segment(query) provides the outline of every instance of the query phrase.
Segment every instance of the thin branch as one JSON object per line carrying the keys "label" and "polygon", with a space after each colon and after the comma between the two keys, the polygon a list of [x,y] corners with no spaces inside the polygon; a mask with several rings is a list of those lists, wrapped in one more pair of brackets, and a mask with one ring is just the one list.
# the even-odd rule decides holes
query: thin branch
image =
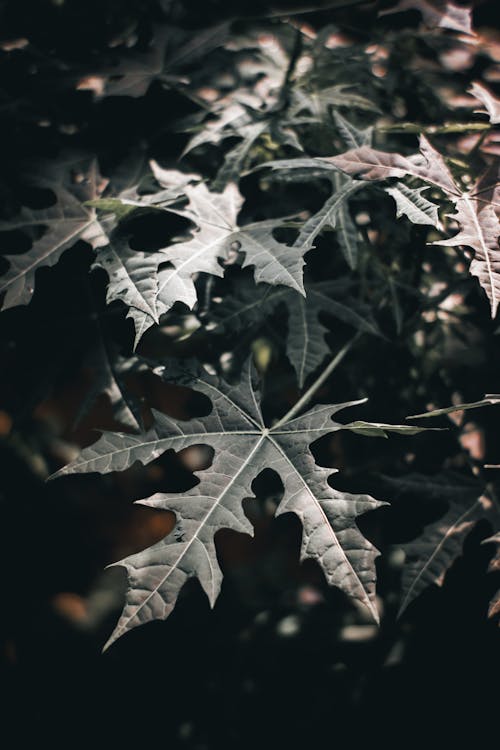
{"label": "thin branch", "polygon": [[359,330],[354,337],[340,350],[317,379],[288,412],[273,427],[273,429],[280,427],[289,421],[299,413],[310,401],[317,391],[341,362],[357,340],[359,339],[362,334]]}
{"label": "thin branch", "polygon": [[276,17],[288,15],[298,15],[325,11],[330,10],[342,10],[354,5],[371,5],[371,0],[323,0],[323,2],[314,2],[302,5],[298,4],[295,7],[292,2],[286,5],[282,8],[276,8],[272,7],[269,11],[264,14],[268,17]]}
{"label": "thin branch", "polygon": [[278,109],[281,110],[288,106],[290,91],[290,83],[295,70],[296,65],[302,51],[302,33],[300,29],[296,29],[293,47],[290,56],[289,62],[282,84],[278,100]]}

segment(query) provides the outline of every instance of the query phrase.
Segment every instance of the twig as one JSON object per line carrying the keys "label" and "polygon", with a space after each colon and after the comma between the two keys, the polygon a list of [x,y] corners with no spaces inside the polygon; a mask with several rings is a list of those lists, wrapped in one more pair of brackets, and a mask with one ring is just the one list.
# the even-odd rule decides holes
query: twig
{"label": "twig", "polygon": [[286,108],[289,102],[290,82],[292,77],[298,60],[302,51],[302,33],[300,29],[296,29],[295,38],[288,65],[281,88],[278,100],[278,109],[280,110]]}
{"label": "twig", "polygon": [[285,16],[291,15],[291,16],[310,13],[321,12],[329,10],[342,10],[354,5],[369,5],[371,0],[325,0],[322,2],[315,2],[308,4],[294,6],[292,2],[282,8],[272,8],[264,15],[268,17]]}
{"label": "twig", "polygon": [[289,421],[299,413],[309,402],[317,391],[341,362],[357,340],[359,339],[362,333],[358,331],[354,337],[340,350],[317,379],[295,404],[273,427],[273,429],[280,427]]}

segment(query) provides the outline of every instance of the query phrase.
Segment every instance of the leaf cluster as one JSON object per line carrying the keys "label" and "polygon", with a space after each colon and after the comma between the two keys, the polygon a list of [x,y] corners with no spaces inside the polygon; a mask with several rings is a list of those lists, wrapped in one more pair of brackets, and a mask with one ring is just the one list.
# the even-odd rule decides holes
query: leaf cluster
{"label": "leaf cluster", "polygon": [[[395,5],[372,3],[356,12],[323,2],[317,8],[273,7],[261,12],[217,13],[194,29],[177,3],[130,4],[130,11],[101,30],[93,49],[66,49],[62,33],[4,38],[2,63],[17,87],[1,92],[6,121],[17,126],[17,149],[6,155],[5,203],[0,224],[4,244],[1,288],[5,339],[13,349],[28,330],[38,338],[36,373],[1,405],[8,416],[10,439],[24,443],[30,420],[72,379],[83,383],[75,407],[43,451],[42,474],[57,482],[78,483],[81,474],[140,475],[138,505],[170,514],[172,526],[168,534],[119,560],[129,576],[126,603],[109,643],[136,626],[169,616],[188,578],[197,578],[213,607],[223,582],[216,535],[225,528],[246,535],[254,532],[243,502],[256,495],[255,483],[265,470],[278,475],[282,493],[268,515],[295,514],[301,525],[300,557],[317,562],[326,583],[342,590],[378,623],[381,607],[376,595],[376,543],[386,552],[399,542],[407,556],[401,572],[401,612],[430,584],[442,585],[472,528],[484,521],[485,543],[498,542],[500,523],[495,482],[489,475],[485,429],[468,419],[469,408],[495,405],[499,371],[496,317],[500,300],[499,100],[494,90],[498,51],[472,22],[472,7],[443,0],[403,0]],[[391,539],[382,530],[388,503],[414,494],[440,509],[415,540]],[[192,483],[190,488],[150,487],[150,471],[173,453]],[[403,420],[418,411],[421,417],[445,417],[442,433]],[[9,383],[28,357],[22,351],[4,370]],[[339,423],[331,418],[347,406],[355,409],[352,421]],[[80,424],[105,429],[98,439],[79,434]],[[366,518],[376,518],[376,541],[363,529]],[[15,31],[21,22],[12,10],[6,27]],[[490,606],[492,617],[498,614],[498,594]],[[373,439],[391,436],[388,448]]]}

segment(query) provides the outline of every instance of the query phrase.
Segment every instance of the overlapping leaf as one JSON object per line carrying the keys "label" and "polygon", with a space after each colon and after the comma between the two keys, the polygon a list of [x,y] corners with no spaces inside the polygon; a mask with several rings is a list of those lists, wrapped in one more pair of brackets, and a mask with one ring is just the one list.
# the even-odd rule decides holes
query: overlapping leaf
{"label": "overlapping leaf", "polygon": [[315,241],[318,235],[324,230],[335,230],[337,241],[350,268],[356,268],[358,257],[358,233],[349,211],[348,199],[364,186],[364,182],[360,180],[352,180],[336,172],[326,160],[301,158],[268,162],[265,166],[277,171],[277,179],[285,181],[310,180],[317,178],[328,179],[331,185],[331,194],[320,209],[308,219],[303,224],[293,246],[304,254],[315,247]]}
{"label": "overlapping leaf", "polygon": [[54,164],[48,164],[41,167],[38,178],[34,182],[34,187],[52,190],[56,198],[54,205],[41,209],[22,208],[19,214],[10,221],[0,223],[0,231],[24,230],[28,232],[41,226],[45,231],[42,236],[34,240],[30,250],[21,254],[5,255],[10,267],[0,279],[0,294],[5,293],[3,309],[29,303],[34,292],[36,271],[42,267],[56,264],[64,251],[80,240],[88,241],[95,249],[107,243],[106,231],[97,217],[95,208],[86,204],[86,201],[97,199],[105,184],[98,172],[96,160],[77,156],[64,159]]}
{"label": "overlapping leaf", "polygon": [[109,344],[99,335],[96,345],[88,357],[85,364],[91,375],[91,385],[80,405],[75,422],[77,425],[101,394],[106,394],[111,404],[113,415],[117,422],[137,432],[142,428],[142,421],[140,403],[127,389],[124,382],[126,377],[146,369],[146,365],[134,356],[126,358],[120,355],[114,346]]}
{"label": "overlapping leaf", "polygon": [[[496,573],[500,571],[500,532],[491,537],[486,539],[484,543],[493,543],[497,545],[497,550],[490,563],[489,571]],[[500,589],[490,601],[489,611],[488,613],[490,617],[496,617],[500,612]]]}
{"label": "overlapping leaf", "polygon": [[489,119],[492,124],[500,124],[500,100],[491,93],[488,89],[478,82],[474,82],[468,91],[478,99],[487,111]]}
{"label": "overlapping leaf", "polygon": [[[336,158],[297,158],[273,161],[263,165],[276,172],[275,178],[284,181],[326,179],[330,180],[332,192],[321,208],[304,223],[294,244],[305,251],[312,249],[317,236],[326,228],[336,231],[336,238],[348,264],[352,269],[356,269],[358,258],[358,232],[349,210],[349,199],[366,184],[365,179],[352,179],[336,172],[338,168],[359,173],[359,177],[365,177],[364,171],[367,167],[366,163],[362,166],[361,161],[380,159],[379,170],[374,173],[369,168],[367,179],[385,179],[387,166],[382,163],[381,153],[371,148],[373,128],[358,129],[338,112],[334,111],[333,118],[336,128],[350,150]],[[416,189],[409,188],[402,182],[398,182],[385,190],[395,199],[398,216],[404,214],[415,223],[430,224],[442,229],[437,211],[439,207],[428,200],[421,194],[425,187]],[[422,170],[418,165],[401,162],[390,176],[405,176],[404,168]],[[352,159],[357,166],[352,169]],[[348,164],[348,168],[344,163],[344,159]]]}
{"label": "overlapping leaf", "polygon": [[[104,77],[105,83],[104,94],[110,96],[123,96],[140,97],[144,96],[152,83],[158,81],[165,85],[169,85],[182,82],[182,71],[195,60],[221,44],[227,35],[228,25],[224,23],[199,31],[188,31],[174,26],[166,25],[157,27],[149,45],[145,50],[138,49],[126,50],[118,64],[98,72]],[[80,83],[80,88],[86,88],[86,80]]]}
{"label": "overlapping leaf", "polygon": [[422,193],[429,188],[427,186],[416,188],[409,188],[404,183],[400,182],[393,186],[384,189],[394,200],[396,204],[396,214],[398,218],[404,215],[414,224],[431,225],[440,230],[443,229],[438,213],[438,205],[428,200]]}
{"label": "overlapping leaf", "polygon": [[[282,224],[281,220],[262,221],[238,227],[237,218],[243,199],[235,184],[228,185],[223,193],[211,192],[204,183],[190,184],[195,176],[180,174],[182,178],[175,178],[156,167],[155,176],[162,181],[164,199],[154,204],[189,219],[197,226],[190,239],[174,243],[155,252],[146,252],[131,249],[125,237],[117,231],[111,234],[109,245],[99,250],[94,266],[103,268],[109,275],[107,302],[120,300],[126,304],[135,326],[135,342],[178,301],[192,309],[197,299],[195,278],[200,272],[222,277],[224,271],[220,261],[227,261],[239,251],[244,255],[243,266],[253,266],[256,281],[286,285],[303,293],[302,269],[304,264],[302,251],[274,240],[273,230]],[[155,198],[153,194],[131,200],[135,209],[152,207]],[[185,208],[173,208],[180,196],[186,196],[189,202]],[[106,204],[105,209],[114,209]]]}
{"label": "overlapping leaf", "polygon": [[321,323],[320,314],[326,313],[352,326],[358,330],[377,335],[381,334],[369,311],[346,293],[345,282],[331,281],[308,283],[306,287],[306,298],[289,288],[260,284],[256,286],[247,279],[241,278],[235,286],[232,294],[227,294],[219,304],[214,304],[205,319],[210,335],[225,334],[231,331],[239,332],[261,324],[282,304],[286,306],[288,317],[288,332],[286,344],[286,355],[296,371],[299,386],[302,387],[307,377],[319,367],[330,351],[325,336],[329,329]]}
{"label": "overlapping leaf", "polygon": [[[330,157],[328,161],[352,177],[368,180],[382,180],[392,177],[400,178],[409,175],[419,178],[440,188],[454,205],[457,212],[450,216],[459,223],[460,231],[449,239],[436,241],[436,244],[455,246],[464,245],[473,249],[474,255],[469,271],[478,278],[490,301],[492,316],[495,317],[500,301],[500,252],[498,241],[500,234],[500,223],[497,213],[499,206],[488,201],[483,175],[470,192],[462,191],[457,185],[443,158],[431,145],[425,137],[421,135],[420,144],[420,153],[407,157],[394,153],[381,152],[366,146],[351,150],[338,156]],[[435,219],[435,213],[430,215]]]}
{"label": "overlapping leaf", "polygon": [[411,475],[395,482],[408,489],[413,484],[413,491],[424,494],[426,498],[435,497],[448,502],[448,510],[441,518],[425,527],[424,531],[417,539],[402,546],[406,555],[402,579],[402,599],[400,607],[400,615],[412,601],[431,585],[442,585],[446,574],[457,558],[461,556],[464,541],[476,523],[482,519],[491,520],[494,516],[491,501],[481,493],[477,480],[466,481],[463,477],[458,477],[451,481],[449,477],[428,477],[421,475]]}
{"label": "overlapping leaf", "polygon": [[224,155],[222,164],[213,182],[213,190],[222,191],[230,182],[237,182],[248,163],[251,151],[265,134],[275,146],[288,146],[301,152],[302,148],[294,127],[305,119],[288,113],[280,102],[286,77],[288,56],[276,37],[272,40],[271,50],[262,36],[248,39],[236,37],[227,47],[238,54],[242,44],[244,52],[243,59],[238,63],[238,56],[234,64],[242,84],[226,96],[220,96],[208,108],[208,113],[194,115],[184,123],[185,128],[194,132],[183,152],[184,155],[205,144],[220,144],[229,139],[238,139],[236,145],[232,145]]}
{"label": "overlapping leaf", "polygon": [[409,175],[414,176],[438,186],[449,196],[460,197],[461,191],[455,182],[443,158],[432,146],[425,136],[420,136],[420,152],[407,157],[400,154],[380,151],[367,146],[352,149],[342,154],[324,160],[352,177],[368,180],[383,180],[392,177],[402,178]]}
{"label": "overlapping leaf", "polygon": [[204,272],[219,276],[224,273],[218,259],[228,259],[231,251],[238,251],[244,254],[243,267],[253,266],[255,280],[273,284],[283,284],[303,293],[302,269],[304,262],[303,253],[275,240],[271,231],[282,224],[280,219],[257,222],[238,227],[237,216],[244,200],[234,184],[228,185],[223,193],[210,192],[204,184],[186,187],[185,192],[190,204],[184,209],[176,209],[177,213],[193,221],[200,228],[188,242],[177,243],[161,251],[165,260],[172,265],[171,271],[167,274],[159,295],[163,300],[171,298],[185,302],[191,308],[196,298],[192,277],[194,273]]}

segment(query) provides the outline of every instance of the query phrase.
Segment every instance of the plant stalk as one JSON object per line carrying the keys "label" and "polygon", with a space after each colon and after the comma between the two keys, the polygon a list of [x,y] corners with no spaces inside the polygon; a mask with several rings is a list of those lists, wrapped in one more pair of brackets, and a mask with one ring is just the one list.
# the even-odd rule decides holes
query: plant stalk
{"label": "plant stalk", "polygon": [[273,429],[280,427],[296,416],[309,402],[317,391],[341,362],[352,347],[362,334],[359,330],[354,337],[338,352],[318,378],[287,413],[273,426]]}

